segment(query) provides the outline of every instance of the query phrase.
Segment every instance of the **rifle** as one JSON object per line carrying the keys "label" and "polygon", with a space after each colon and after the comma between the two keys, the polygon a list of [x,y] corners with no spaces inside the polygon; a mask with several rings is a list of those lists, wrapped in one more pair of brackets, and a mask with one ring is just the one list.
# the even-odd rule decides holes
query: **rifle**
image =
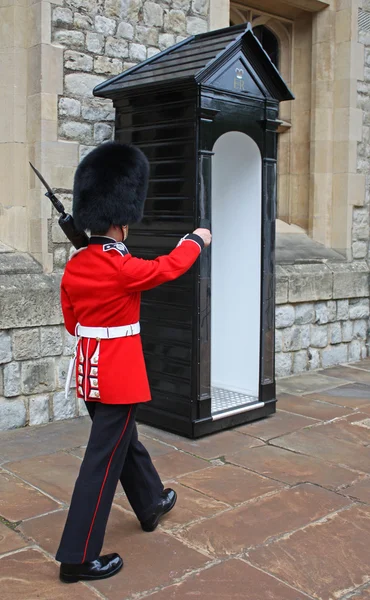
{"label": "rifle", "polygon": [[58,223],[68,239],[70,240],[74,247],[78,249],[87,246],[89,242],[89,238],[84,231],[79,231],[76,227],[72,216],[64,211],[65,209],[61,201],[57,198],[52,190],[40,173],[31,163],[29,163],[34,172],[47,190],[45,196],[49,198],[53,205],[61,216],[59,218]]}

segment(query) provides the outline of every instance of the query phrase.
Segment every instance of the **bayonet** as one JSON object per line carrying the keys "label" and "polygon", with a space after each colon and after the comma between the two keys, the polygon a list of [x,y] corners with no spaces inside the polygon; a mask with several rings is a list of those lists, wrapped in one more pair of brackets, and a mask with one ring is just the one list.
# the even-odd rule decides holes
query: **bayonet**
{"label": "bayonet", "polygon": [[49,198],[53,205],[60,214],[64,217],[66,216],[65,209],[63,205],[60,200],[56,197],[52,189],[46,181],[38,170],[33,166],[31,162],[29,164],[41,182],[44,186],[48,192],[44,195]]}

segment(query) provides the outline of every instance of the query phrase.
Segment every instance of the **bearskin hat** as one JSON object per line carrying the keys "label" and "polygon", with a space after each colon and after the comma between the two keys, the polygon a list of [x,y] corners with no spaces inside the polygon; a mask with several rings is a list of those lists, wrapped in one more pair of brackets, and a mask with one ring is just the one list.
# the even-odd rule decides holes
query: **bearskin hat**
{"label": "bearskin hat", "polygon": [[73,215],[77,229],[88,230],[97,233],[102,233],[107,231],[111,225],[126,225],[141,221],[148,186],[149,166],[145,155],[136,147],[115,142],[108,142],[99,146],[89,153],[80,163],[75,174],[73,194]]}

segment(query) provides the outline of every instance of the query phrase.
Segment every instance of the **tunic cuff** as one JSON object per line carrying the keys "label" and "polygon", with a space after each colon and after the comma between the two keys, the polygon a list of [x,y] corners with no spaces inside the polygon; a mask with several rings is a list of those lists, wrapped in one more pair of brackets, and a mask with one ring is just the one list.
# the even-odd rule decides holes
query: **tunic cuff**
{"label": "tunic cuff", "polygon": [[199,246],[201,251],[203,250],[205,245],[203,239],[199,236],[197,234],[191,233],[186,235],[180,240],[180,241],[178,245],[182,245],[181,244],[186,241],[191,241],[195,243]]}

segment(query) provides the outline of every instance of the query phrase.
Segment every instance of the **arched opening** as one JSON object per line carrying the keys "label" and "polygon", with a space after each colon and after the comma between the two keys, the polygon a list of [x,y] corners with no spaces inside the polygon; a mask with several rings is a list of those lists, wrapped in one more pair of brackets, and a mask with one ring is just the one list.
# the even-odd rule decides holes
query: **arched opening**
{"label": "arched opening", "polygon": [[270,29],[263,25],[258,26],[253,28],[253,32],[254,34],[260,42],[265,51],[268,55],[270,59],[277,68],[279,68],[279,43],[278,39]]}
{"label": "arched opening", "polygon": [[232,131],[221,136],[216,142],[213,149],[212,176],[212,230],[213,234],[211,279],[212,283],[211,308],[211,365],[212,413],[256,402],[259,394],[259,375],[261,296],[261,204],[262,160],[258,146],[250,137],[240,132]]}

